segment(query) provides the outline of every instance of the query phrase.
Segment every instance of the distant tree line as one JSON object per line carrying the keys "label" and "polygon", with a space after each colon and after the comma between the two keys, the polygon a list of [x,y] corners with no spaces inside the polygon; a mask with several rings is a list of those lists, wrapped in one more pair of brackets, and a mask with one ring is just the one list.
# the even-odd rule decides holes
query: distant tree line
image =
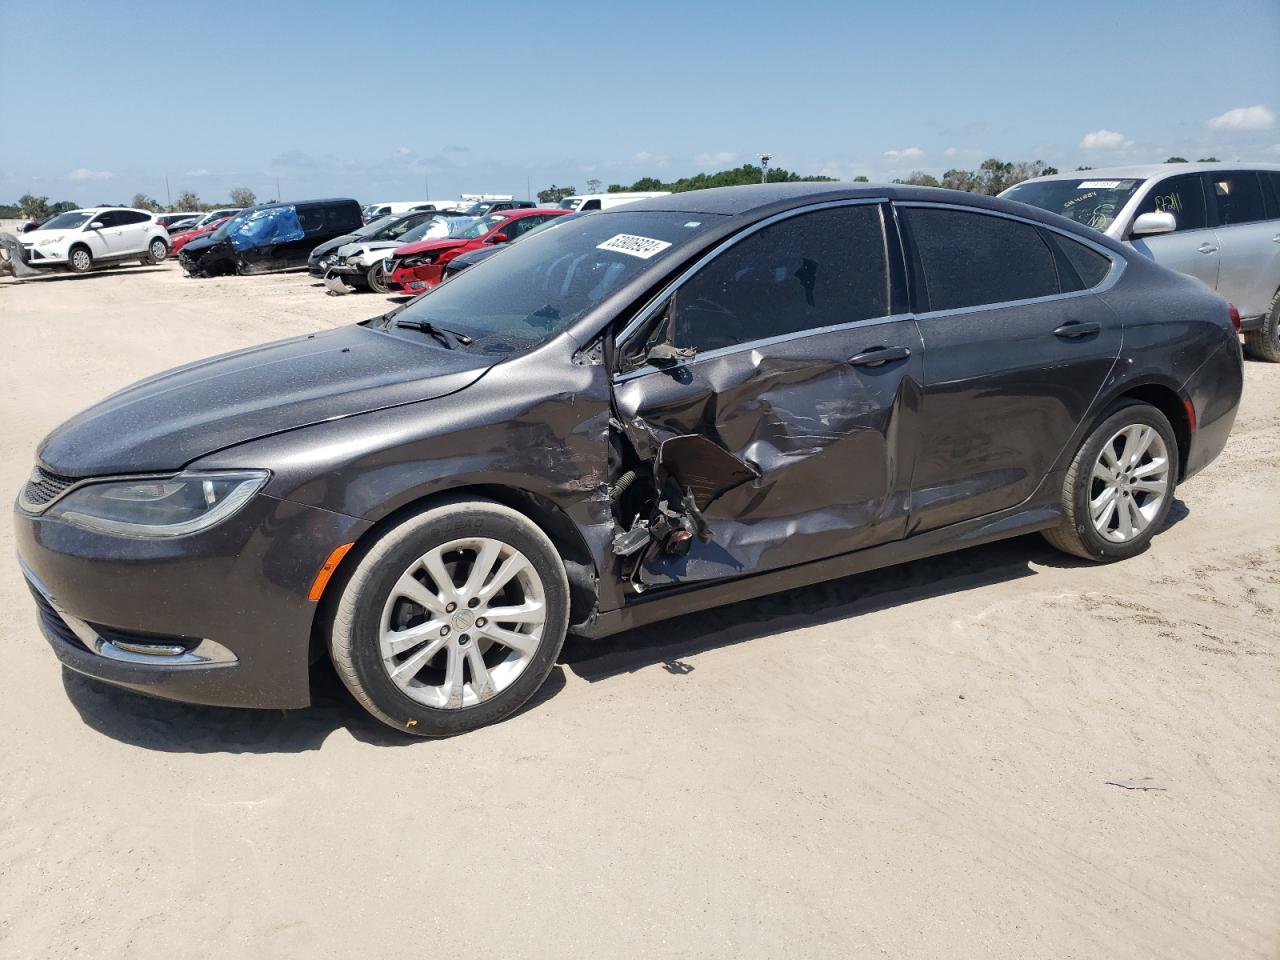
{"label": "distant tree line", "polygon": [[[253,191],[243,186],[230,190],[230,203],[208,203],[201,201],[193,191],[183,190],[172,205],[167,207],[143,193],[135,193],[129,205],[134,208],[155,212],[180,211],[205,211],[227,206],[248,207],[255,205],[256,197]],[[51,203],[48,197],[25,194],[14,204],[0,204],[0,219],[20,219],[42,220],[54,215],[76,209],[82,206],[68,199]],[[115,205],[111,203],[101,203],[101,207]]]}
{"label": "distant tree line", "polygon": [[[639,192],[668,191],[673,193],[727,186],[758,184],[762,182],[762,167],[748,163],[739,167],[712,173],[702,173],[668,182],[664,182],[654,177],[643,177],[630,185],[609,184],[607,192]],[[767,182],[831,182],[835,178],[819,175],[803,175],[778,167],[770,167],[767,173]]]}

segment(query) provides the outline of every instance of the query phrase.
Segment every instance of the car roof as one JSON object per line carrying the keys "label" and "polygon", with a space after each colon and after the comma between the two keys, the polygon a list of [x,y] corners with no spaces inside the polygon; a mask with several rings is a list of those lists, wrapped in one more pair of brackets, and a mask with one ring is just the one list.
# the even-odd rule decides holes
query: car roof
{"label": "car roof", "polygon": [[938,188],[896,184],[845,182],[792,182],[723,187],[675,193],[660,197],[639,200],[595,212],[604,216],[621,216],[644,211],[731,216],[765,216],[811,203],[820,203],[840,200],[877,199],[947,203],[986,208],[1027,217],[1026,206],[986,195]]}
{"label": "car roof", "polygon": [[286,206],[302,206],[326,204],[359,204],[353,198],[324,198],[293,201],[275,201],[256,205],[253,209],[263,209]]}
{"label": "car roof", "polygon": [[1280,164],[1247,162],[1215,162],[1166,163],[1104,167],[1066,172],[1034,178],[1038,181],[1110,178],[1135,179],[1148,179],[1162,177],[1170,174],[1227,171],[1252,170],[1280,172]]}
{"label": "car roof", "polygon": [[563,214],[570,212],[559,208],[548,208],[535,207],[531,208],[518,208],[495,212],[486,216],[502,217],[508,219],[517,219],[533,215],[548,214],[548,213]]}

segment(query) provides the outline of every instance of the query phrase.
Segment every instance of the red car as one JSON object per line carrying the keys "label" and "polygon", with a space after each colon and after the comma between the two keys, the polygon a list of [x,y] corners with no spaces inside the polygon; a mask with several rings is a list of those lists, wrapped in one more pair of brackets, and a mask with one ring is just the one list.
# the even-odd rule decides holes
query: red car
{"label": "red car", "polygon": [[481,248],[488,244],[509,242],[549,220],[573,212],[568,210],[531,208],[505,211],[469,220],[451,221],[449,236],[415,242],[396,248],[390,257],[385,271],[391,290],[420,295],[442,281],[445,265],[459,254]]}
{"label": "red car", "polygon": [[232,217],[228,216],[213,221],[201,229],[183,232],[170,237],[169,257],[176,258],[184,246],[193,239],[209,234]]}

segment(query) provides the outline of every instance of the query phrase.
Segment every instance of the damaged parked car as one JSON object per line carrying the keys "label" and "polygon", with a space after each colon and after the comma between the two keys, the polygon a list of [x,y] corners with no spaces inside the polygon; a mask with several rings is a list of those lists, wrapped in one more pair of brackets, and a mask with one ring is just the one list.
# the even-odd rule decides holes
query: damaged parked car
{"label": "damaged parked car", "polygon": [[589,638],[755,596],[1037,530],[1074,557],[1119,561],[1143,551],[1167,518],[1177,488],[1223,450],[1240,401],[1243,359],[1225,302],[1201,285],[1082,225],[997,198],[912,187],[793,183],[688,192],[620,207],[534,234],[402,308],[353,326],[284,340],[181,367],[122,390],[50,433],[15,508],[16,544],[45,634],[63,665],[92,677],[170,699],[258,707],[299,708],[310,702],[309,663],[326,656],[360,703],[383,722],[413,735],[449,735],[502,719],[527,700],[552,670],[567,632]]}
{"label": "damaged parked car", "polygon": [[179,255],[179,263],[191,277],[262,273],[304,267],[311,252],[317,245],[357,229],[362,223],[359,205],[354,199],[328,199],[288,203],[271,203],[244,210],[209,236],[190,241]]}
{"label": "damaged parked car", "polygon": [[364,289],[379,293],[388,293],[384,269],[384,257],[411,237],[427,231],[417,231],[418,227],[434,223],[444,224],[447,220],[433,211],[417,211],[393,217],[379,228],[339,246],[321,259],[327,266],[324,278],[329,289],[342,293],[355,289]]}

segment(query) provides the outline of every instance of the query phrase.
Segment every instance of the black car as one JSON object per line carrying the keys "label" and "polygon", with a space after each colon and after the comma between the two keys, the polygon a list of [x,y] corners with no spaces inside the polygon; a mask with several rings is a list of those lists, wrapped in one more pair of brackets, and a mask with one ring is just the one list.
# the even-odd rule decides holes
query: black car
{"label": "black car", "polygon": [[280,341],[182,367],[126,388],[50,433],[15,509],[17,546],[44,631],[62,663],[89,676],[178,701],[294,708],[309,703],[309,662],[326,656],[366,709],[410,734],[447,735],[501,719],[527,700],[552,669],[567,631],[590,638],[709,607],[1036,530],[1066,552],[1095,561],[1121,560],[1144,550],[1167,517],[1176,489],[1223,450],[1240,400],[1243,360],[1226,304],[1202,285],[1074,222],[1006,200],[916,187],[793,183],[697,191],[637,202],[537,233],[399,310],[347,328]]}
{"label": "black car", "polygon": [[363,224],[358,203],[352,199],[326,199],[286,203],[279,202],[260,205],[243,211],[211,235],[191,240],[179,254],[179,263],[190,276],[213,276],[234,273],[260,273],[306,266],[311,252],[320,244],[358,229]]}
{"label": "black car", "polygon": [[493,213],[519,209],[531,209],[537,207],[537,203],[531,200],[489,200],[476,202],[458,213],[458,215],[470,217],[480,217]]}

